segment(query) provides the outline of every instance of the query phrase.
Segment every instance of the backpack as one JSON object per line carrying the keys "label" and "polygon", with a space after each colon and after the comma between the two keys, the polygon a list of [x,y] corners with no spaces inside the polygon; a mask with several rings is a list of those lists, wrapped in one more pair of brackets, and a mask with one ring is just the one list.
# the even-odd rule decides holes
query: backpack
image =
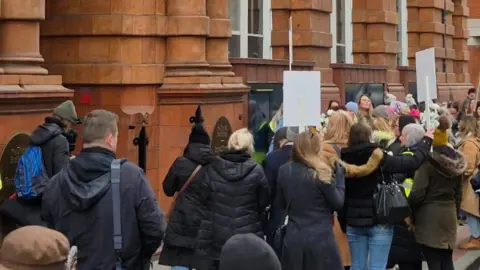
{"label": "backpack", "polygon": [[15,192],[18,199],[29,200],[41,198],[41,197],[50,177],[47,174],[44,163],[41,147],[37,145],[30,145],[24,152],[18,162],[14,178],[15,188]]}

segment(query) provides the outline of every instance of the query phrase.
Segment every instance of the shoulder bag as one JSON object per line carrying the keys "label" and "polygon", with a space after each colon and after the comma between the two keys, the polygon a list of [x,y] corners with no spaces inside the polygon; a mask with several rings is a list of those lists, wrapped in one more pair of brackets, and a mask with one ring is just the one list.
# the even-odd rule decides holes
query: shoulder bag
{"label": "shoulder bag", "polygon": [[198,165],[192,173],[179,191],[175,193],[174,197],[169,209],[165,214],[165,218],[167,222],[168,224],[169,222],[174,209],[179,196],[192,182],[197,173],[198,173],[202,166],[200,165]]}
{"label": "shoulder bag", "polygon": [[391,178],[386,182],[385,179],[384,172],[380,166],[380,172],[382,181],[378,185],[376,194],[374,194],[375,206],[375,211],[377,222],[381,224],[403,224],[405,218],[411,216],[412,212],[405,194],[400,185],[396,181]]}
{"label": "shoulder bag", "polygon": [[116,159],[111,162],[111,174],[110,179],[111,185],[112,199],[113,213],[112,211],[113,221],[113,238],[114,248],[116,259],[115,270],[124,270],[122,263],[121,254],[123,246],[121,215],[120,187],[121,169],[121,165],[124,160]]}

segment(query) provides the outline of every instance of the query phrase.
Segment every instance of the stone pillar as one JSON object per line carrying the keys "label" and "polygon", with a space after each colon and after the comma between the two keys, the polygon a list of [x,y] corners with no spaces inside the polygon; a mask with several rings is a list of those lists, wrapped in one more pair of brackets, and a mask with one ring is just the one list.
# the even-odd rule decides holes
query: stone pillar
{"label": "stone pillar", "polygon": [[404,89],[400,81],[400,73],[397,69],[397,56],[400,45],[397,40],[397,27],[399,19],[399,15],[396,9],[396,0],[357,0],[353,2],[352,20],[353,28],[353,45],[354,63],[359,64],[379,65],[387,67],[387,77],[386,75],[387,88],[391,93],[399,92],[403,95]]}
{"label": "stone pillar", "polygon": [[[464,84],[458,84],[454,68],[454,61],[456,58],[456,53],[453,40],[456,30],[453,24],[454,3],[449,0],[422,0],[420,1],[408,1],[409,62],[410,66],[415,66],[415,53],[421,50],[433,47],[435,51],[436,60],[438,97],[440,101],[445,101],[449,100],[453,97],[462,96],[460,93],[472,86],[468,83]],[[442,14],[446,15],[442,24]]]}
{"label": "stone pillar", "polygon": [[206,58],[206,42],[209,31],[209,19],[206,13],[206,0],[169,0],[167,6],[167,14],[168,18],[167,27],[167,46],[166,59],[167,77],[176,76],[185,76],[210,75],[213,73],[209,70],[209,65]]}
{"label": "stone pillar", "polygon": [[207,0],[207,14],[210,19],[209,35],[207,40],[206,49],[206,55],[207,61],[210,66],[210,70],[214,75],[221,76],[234,76],[232,70],[232,66],[229,62],[228,53],[229,39],[231,35],[232,24],[228,16],[228,8],[229,0]]}
{"label": "stone pillar", "polygon": [[5,74],[38,74],[43,75],[48,74],[48,71],[40,66],[44,61],[40,53],[40,21],[45,18],[45,0],[30,0],[26,1],[12,0],[3,0],[1,3],[2,7],[0,27],[0,63]]}
{"label": "stone pillar", "polygon": [[332,0],[326,0],[318,1],[314,0],[298,1],[284,0],[272,0],[272,19],[273,23],[272,34],[272,49],[273,59],[289,59],[289,41],[288,37],[289,27],[289,17],[292,16],[293,32],[293,57],[294,61],[310,61],[315,63],[314,70],[321,71],[322,89],[322,108],[326,108],[330,99],[340,100],[340,92],[333,82],[333,71],[330,66],[331,62],[330,51],[332,47],[332,35],[330,31],[330,15],[332,11]]}
{"label": "stone pillar", "polygon": [[456,83],[471,83],[471,78],[469,73],[468,62],[470,58],[468,46],[467,42],[469,37],[467,22],[469,14],[469,10],[467,6],[467,0],[455,0],[454,3],[453,24],[455,28],[455,33],[453,37],[453,47],[456,53],[454,61],[454,72],[456,75]]}

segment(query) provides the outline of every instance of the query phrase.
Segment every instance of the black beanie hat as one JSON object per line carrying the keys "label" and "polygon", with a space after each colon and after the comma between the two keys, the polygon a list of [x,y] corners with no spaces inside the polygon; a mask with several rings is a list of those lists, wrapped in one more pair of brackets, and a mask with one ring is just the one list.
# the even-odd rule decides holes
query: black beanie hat
{"label": "black beanie hat", "polygon": [[264,240],[257,236],[251,233],[249,234],[238,234],[231,237],[223,246],[220,258],[219,270],[282,270],[281,265],[277,256],[272,248]]}
{"label": "black beanie hat", "polygon": [[413,116],[407,115],[403,115],[399,117],[399,129],[400,133],[401,133],[404,127],[409,124],[415,124],[416,122],[415,118]]}
{"label": "black beanie hat", "polygon": [[203,126],[203,123],[204,119],[202,115],[201,106],[199,105],[196,110],[195,115],[190,117],[189,121],[193,124],[190,135],[189,136],[189,143],[197,143],[201,144],[210,145],[210,138]]}

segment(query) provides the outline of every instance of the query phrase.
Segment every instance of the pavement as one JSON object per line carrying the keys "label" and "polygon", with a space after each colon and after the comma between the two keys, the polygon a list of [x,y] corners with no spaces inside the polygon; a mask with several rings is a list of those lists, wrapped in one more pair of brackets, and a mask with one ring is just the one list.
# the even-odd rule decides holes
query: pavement
{"label": "pavement", "polygon": [[[480,270],[480,250],[468,251],[457,249],[453,253],[454,264],[455,270]],[[462,242],[466,240],[470,235],[469,231],[468,226],[459,226],[457,233],[457,246]],[[155,260],[153,270],[169,270],[172,269],[168,266],[161,266],[157,264]],[[423,264],[423,270],[428,270],[426,263]]]}

